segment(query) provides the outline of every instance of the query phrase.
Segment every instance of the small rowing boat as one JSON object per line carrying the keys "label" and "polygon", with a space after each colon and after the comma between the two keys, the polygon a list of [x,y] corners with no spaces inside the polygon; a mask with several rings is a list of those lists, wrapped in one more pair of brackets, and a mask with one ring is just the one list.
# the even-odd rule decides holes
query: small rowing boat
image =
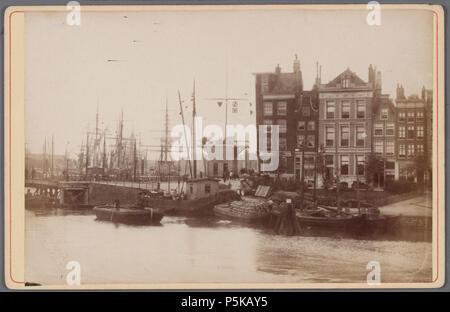
{"label": "small rowing boat", "polygon": [[105,205],[103,206],[97,206],[93,208],[94,213],[95,213],[98,220],[108,221],[116,223],[130,224],[137,225],[158,225],[162,219],[164,215],[153,208],[145,208],[143,209],[135,207],[117,207],[110,205]]}

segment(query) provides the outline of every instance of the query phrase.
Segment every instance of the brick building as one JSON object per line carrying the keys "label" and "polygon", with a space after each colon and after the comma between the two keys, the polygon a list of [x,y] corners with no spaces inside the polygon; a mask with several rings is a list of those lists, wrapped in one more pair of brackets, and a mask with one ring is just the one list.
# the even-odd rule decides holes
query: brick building
{"label": "brick building", "polygon": [[396,137],[396,129],[397,111],[392,100],[387,95],[377,95],[374,101],[373,120],[373,153],[377,156],[383,159],[384,167],[384,173],[379,175],[375,174],[373,178],[374,184],[377,186],[383,187],[387,181],[395,180],[396,172],[396,157],[397,153],[396,150],[397,146]]}
{"label": "brick building", "polygon": [[426,114],[426,142],[427,150],[426,148],[427,164],[427,169],[425,173],[425,178],[431,182],[432,176],[432,171],[433,165],[432,167],[433,155],[433,89],[426,89],[423,86],[421,94],[421,97],[425,104]]}
{"label": "brick building", "polygon": [[427,112],[425,100],[414,94],[407,97],[405,97],[403,86],[398,85],[396,90],[397,126],[398,129],[397,134],[398,150],[397,154],[398,170],[397,176],[399,180],[414,182],[422,182],[426,174],[427,152],[428,147],[427,128]]}
{"label": "brick building", "polygon": [[357,173],[360,181],[365,182],[365,165],[367,157],[372,151],[372,137],[374,105],[374,96],[381,93],[381,73],[371,66],[369,66],[368,82],[364,81],[348,68],[327,84],[319,84],[318,88],[319,96],[319,148],[324,158],[325,165],[324,176],[322,182],[338,175],[341,182],[347,182],[350,187],[357,179]]}
{"label": "brick building", "polygon": [[290,140],[296,139],[293,155],[295,156],[294,171],[295,179],[300,181],[302,172],[302,161],[304,161],[303,171],[305,175],[304,180],[308,185],[312,186],[314,185],[316,160],[318,148],[318,111],[318,91],[316,87],[311,91],[302,91],[299,95],[297,107],[294,111],[294,116],[297,122],[296,136],[292,135],[288,135]]}
{"label": "brick building", "polygon": [[[282,73],[278,64],[274,72],[264,73],[255,73],[256,115],[256,125],[279,125],[279,165],[276,173],[283,174],[294,177],[294,167],[293,154],[297,145],[296,131],[298,126],[296,114],[298,110],[300,94],[303,92],[303,83],[299,60],[296,55],[293,65],[293,72]],[[270,145],[270,133],[268,133],[268,149],[276,148]],[[259,146],[260,134],[258,130],[258,157],[260,160]]]}

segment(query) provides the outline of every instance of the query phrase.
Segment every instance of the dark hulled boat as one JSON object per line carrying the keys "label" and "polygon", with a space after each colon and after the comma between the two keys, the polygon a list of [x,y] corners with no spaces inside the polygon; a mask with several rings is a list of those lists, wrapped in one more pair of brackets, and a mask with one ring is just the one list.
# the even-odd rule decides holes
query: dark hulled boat
{"label": "dark hulled boat", "polygon": [[352,231],[356,231],[360,229],[363,225],[364,220],[363,216],[355,216],[347,214],[341,214],[329,212],[322,209],[319,209],[311,211],[296,211],[296,217],[301,227],[310,227],[331,229],[335,229]]}
{"label": "dark hulled boat", "polygon": [[[360,208],[357,208],[357,204],[350,202],[344,202],[343,212],[348,215],[356,217],[362,217],[363,225],[360,229],[361,232],[370,233],[383,233],[387,232],[394,227],[400,216],[390,216],[381,214],[379,209],[368,203],[360,203]],[[322,208],[332,212],[336,212],[338,207],[320,205]]]}
{"label": "dark hulled boat", "polygon": [[117,208],[111,205],[105,205],[103,206],[97,206],[93,208],[94,213],[95,213],[98,220],[108,221],[116,223],[130,224],[135,225],[155,225],[159,224],[162,219],[164,215],[152,208],[143,208],[145,209],[134,207],[121,207]]}

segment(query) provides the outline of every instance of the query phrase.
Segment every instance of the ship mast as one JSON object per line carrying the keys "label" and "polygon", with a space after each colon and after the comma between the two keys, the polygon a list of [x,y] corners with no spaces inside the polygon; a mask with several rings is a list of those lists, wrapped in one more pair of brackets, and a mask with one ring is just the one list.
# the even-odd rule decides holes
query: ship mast
{"label": "ship mast", "polygon": [[119,135],[117,147],[117,166],[120,171],[121,166],[121,162],[122,146],[123,127],[123,110],[122,108],[121,114],[121,118],[119,122]]}
{"label": "ship mast", "polygon": [[51,150],[51,177],[53,180],[54,174],[54,138],[52,134]]}
{"label": "ship mast", "polygon": [[86,150],[86,156],[85,171],[86,179],[88,175],[89,158],[89,130],[87,133]]}
{"label": "ship mast", "polygon": [[193,93],[192,97],[193,107],[192,117],[193,127],[192,137],[193,145],[193,153],[192,151],[193,159],[193,178],[196,178],[197,176],[197,170],[196,151],[196,129],[195,125],[196,109],[196,104],[195,99],[196,101],[195,94],[195,81],[194,79],[193,86]]}
{"label": "ship mast", "polygon": [[187,135],[186,136],[185,122],[183,110],[181,98],[180,92],[178,90],[178,95],[180,108],[180,112],[182,117],[183,127],[184,131],[185,141],[187,151],[187,155],[189,167],[190,173],[191,179],[192,177],[192,171],[191,162],[189,154],[189,149]]}
{"label": "ship mast", "polygon": [[102,162],[103,172],[106,173],[107,162],[106,149],[106,129],[104,130],[103,151],[103,160]]}

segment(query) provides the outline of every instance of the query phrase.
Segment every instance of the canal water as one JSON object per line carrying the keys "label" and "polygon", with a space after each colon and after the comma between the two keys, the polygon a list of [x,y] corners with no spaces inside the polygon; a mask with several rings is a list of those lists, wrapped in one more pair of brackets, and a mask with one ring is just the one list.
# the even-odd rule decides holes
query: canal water
{"label": "canal water", "polygon": [[77,261],[81,265],[81,284],[112,283],[203,283],[301,283],[334,282],[366,282],[368,272],[367,263],[378,260],[381,268],[381,282],[429,282],[432,278],[432,247],[430,242],[415,242],[384,240],[368,240],[343,237],[337,234],[287,237],[272,234],[261,228],[254,228],[228,221],[217,219],[200,220],[165,216],[161,226],[133,226],[97,221],[95,215],[58,209],[51,211],[26,211],[25,256],[25,281],[49,285],[65,284],[68,271],[65,267],[69,261]]}

